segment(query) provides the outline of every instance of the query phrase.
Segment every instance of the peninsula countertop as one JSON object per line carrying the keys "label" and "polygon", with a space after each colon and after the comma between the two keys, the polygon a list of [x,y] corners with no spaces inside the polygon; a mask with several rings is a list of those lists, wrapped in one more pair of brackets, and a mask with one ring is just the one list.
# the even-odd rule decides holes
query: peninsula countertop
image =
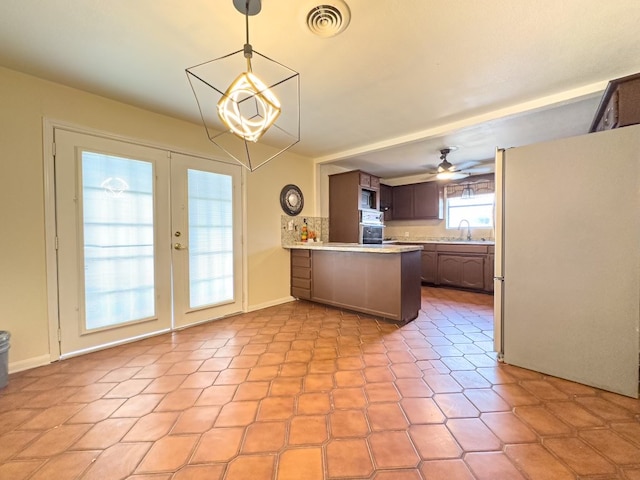
{"label": "peninsula countertop", "polygon": [[317,242],[294,243],[296,244],[283,245],[284,248],[289,249],[317,250],[326,251],[359,252],[365,253],[390,254],[408,252],[422,250],[422,246],[415,244],[397,245],[399,244],[365,244],[349,243],[329,242],[325,243]]}

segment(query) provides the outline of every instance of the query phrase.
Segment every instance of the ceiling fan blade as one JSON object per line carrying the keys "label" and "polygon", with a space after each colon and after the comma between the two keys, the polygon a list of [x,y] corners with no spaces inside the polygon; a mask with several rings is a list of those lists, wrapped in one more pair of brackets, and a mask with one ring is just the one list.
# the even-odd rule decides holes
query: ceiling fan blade
{"label": "ceiling fan blade", "polygon": [[455,180],[465,178],[471,175],[467,172],[463,171],[456,171],[452,173],[451,177],[448,178],[451,180]]}
{"label": "ceiling fan blade", "polygon": [[474,161],[468,161],[462,163],[455,166],[457,171],[458,170],[466,170],[480,164],[482,162]]}
{"label": "ceiling fan blade", "polygon": [[472,174],[476,174],[493,173],[495,169],[494,168],[493,166],[480,166],[472,168],[471,168],[464,170]]}

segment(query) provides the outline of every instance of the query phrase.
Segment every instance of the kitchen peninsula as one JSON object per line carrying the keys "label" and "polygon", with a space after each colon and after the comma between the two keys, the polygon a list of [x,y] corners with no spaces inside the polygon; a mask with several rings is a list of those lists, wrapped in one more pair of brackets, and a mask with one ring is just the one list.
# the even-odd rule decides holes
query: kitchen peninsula
{"label": "kitchen peninsula", "polygon": [[315,243],[311,242],[285,246],[291,253],[291,293],[293,297],[365,313],[404,323],[416,318],[421,305],[421,284],[420,259],[422,247],[414,245],[367,245],[344,243]]}

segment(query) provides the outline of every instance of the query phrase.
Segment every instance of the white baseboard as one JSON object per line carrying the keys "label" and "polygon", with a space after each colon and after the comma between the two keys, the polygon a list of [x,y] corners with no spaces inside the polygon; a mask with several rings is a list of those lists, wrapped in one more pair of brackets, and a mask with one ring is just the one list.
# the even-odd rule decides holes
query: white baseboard
{"label": "white baseboard", "polygon": [[287,296],[282,298],[263,303],[249,306],[247,308],[247,312],[251,312],[262,309],[279,305],[290,302],[295,300],[295,298],[291,296]]}
{"label": "white baseboard", "polygon": [[28,359],[10,363],[8,365],[8,374],[15,373],[37,367],[45,365],[51,363],[51,356],[48,354],[34,357]]}

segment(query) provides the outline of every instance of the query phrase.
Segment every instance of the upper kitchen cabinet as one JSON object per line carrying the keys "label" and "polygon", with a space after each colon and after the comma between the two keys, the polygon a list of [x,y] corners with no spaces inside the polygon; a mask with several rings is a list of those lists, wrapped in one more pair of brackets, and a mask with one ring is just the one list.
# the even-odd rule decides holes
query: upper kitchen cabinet
{"label": "upper kitchen cabinet", "polygon": [[394,220],[413,219],[414,215],[414,185],[401,185],[392,187],[392,203],[393,207],[392,214],[392,219]]}
{"label": "upper kitchen cabinet", "polygon": [[360,235],[359,231],[360,223],[360,210],[379,210],[380,202],[380,178],[358,170],[329,175],[329,241],[334,242],[359,243]]}
{"label": "upper kitchen cabinet", "polygon": [[439,219],[443,219],[443,188],[436,182],[425,182],[419,183],[392,187],[392,220]]}
{"label": "upper kitchen cabinet", "polygon": [[613,80],[608,84],[594,118],[589,132],[593,132],[612,129],[640,123],[640,73]]}
{"label": "upper kitchen cabinet", "polygon": [[[361,187],[374,189],[375,190],[379,190],[380,186],[380,178],[361,171],[359,171],[359,184]],[[346,172],[349,173],[351,172]]]}
{"label": "upper kitchen cabinet", "polygon": [[414,218],[419,219],[443,219],[443,188],[436,182],[424,182],[422,183],[414,184]]}
{"label": "upper kitchen cabinet", "polygon": [[384,221],[392,220],[392,187],[384,184],[380,184],[380,209],[384,214]]}

